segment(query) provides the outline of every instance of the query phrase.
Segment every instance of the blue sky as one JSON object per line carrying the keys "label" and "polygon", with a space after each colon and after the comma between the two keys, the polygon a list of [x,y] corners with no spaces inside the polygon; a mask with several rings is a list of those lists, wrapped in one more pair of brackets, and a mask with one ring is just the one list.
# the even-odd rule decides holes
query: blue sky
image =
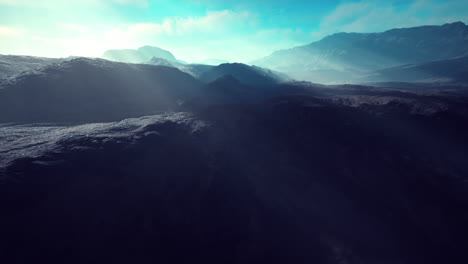
{"label": "blue sky", "polygon": [[0,0],[0,54],[20,54],[55,57],[78,56],[100,56],[106,49],[123,48],[136,48],[143,45],[152,45],[167,49],[174,53],[177,58],[192,62],[198,62],[212,58],[246,62],[265,56],[276,50],[306,44],[337,32],[378,32],[397,27],[408,27],[429,24],[435,25],[457,21],[468,22],[468,0],[329,0],[325,1],[313,0],[305,1],[267,0],[99,0]]}

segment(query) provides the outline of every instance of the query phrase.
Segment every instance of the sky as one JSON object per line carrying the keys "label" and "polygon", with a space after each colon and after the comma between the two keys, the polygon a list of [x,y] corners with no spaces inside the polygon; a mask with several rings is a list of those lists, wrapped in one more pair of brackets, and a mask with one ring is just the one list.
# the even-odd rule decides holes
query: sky
{"label": "sky", "polygon": [[408,27],[424,25],[438,25],[459,21],[468,23],[468,0],[310,0],[306,1],[278,0],[66,0],[0,0],[0,54],[32,55],[36,56],[55,57],[82,56],[99,57],[108,49],[135,48],[146,45],[156,46],[170,51],[179,59],[190,62],[201,62],[207,59],[221,59],[230,61],[247,62],[266,56],[279,49],[285,49],[319,40],[328,35],[339,32],[379,32],[394,28]]}

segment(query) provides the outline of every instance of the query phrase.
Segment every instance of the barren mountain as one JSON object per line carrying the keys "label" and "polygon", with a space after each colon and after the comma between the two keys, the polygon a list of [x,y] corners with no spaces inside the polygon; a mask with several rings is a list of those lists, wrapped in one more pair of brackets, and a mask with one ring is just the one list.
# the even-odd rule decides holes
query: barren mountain
{"label": "barren mountain", "polygon": [[63,121],[67,122],[78,121],[84,122],[118,120],[128,117],[136,117],[172,109],[191,96],[201,84],[191,76],[174,68],[161,66],[129,64],[108,61],[100,59],[90,59],[80,58],[46,67],[36,71],[22,74],[3,83],[0,92],[0,122],[53,121]]}
{"label": "barren mountain", "polygon": [[59,59],[39,57],[28,56],[6,55],[0,55],[0,79],[9,77],[14,76],[23,72],[37,69],[54,63],[58,63],[64,61],[64,59]]}
{"label": "barren mountain", "polygon": [[322,83],[334,83],[353,82],[363,74],[377,70],[409,64],[417,64],[432,61],[450,59],[468,54],[468,26],[461,22],[437,26],[427,26],[389,30],[381,33],[339,33],[326,37],[319,41],[303,46],[296,47],[291,49],[278,51],[269,56],[252,63],[283,72],[299,80],[307,80]]}
{"label": "barren mountain", "polygon": [[268,86],[273,85],[288,79],[284,74],[274,72],[270,70],[254,66],[249,66],[244,64],[238,63],[233,63],[231,64],[222,64],[211,69],[201,75],[200,79],[205,82],[211,82],[222,77],[226,75],[230,75],[235,78],[243,84],[261,86]]}
{"label": "barren mountain", "polygon": [[[170,263],[321,263],[326,264],[355,263],[454,263],[463,258],[467,249],[467,152],[468,114],[465,97],[445,95],[421,95],[400,91],[357,86],[327,87],[291,83],[288,90],[297,92],[250,104],[218,104],[190,113],[172,113],[125,120],[119,122],[77,125],[29,124],[18,125],[4,124],[0,127],[2,142],[0,149],[0,197],[2,212],[0,225],[6,227],[0,237],[0,258],[25,262],[72,263],[109,262]],[[235,84],[231,76],[221,82]]]}

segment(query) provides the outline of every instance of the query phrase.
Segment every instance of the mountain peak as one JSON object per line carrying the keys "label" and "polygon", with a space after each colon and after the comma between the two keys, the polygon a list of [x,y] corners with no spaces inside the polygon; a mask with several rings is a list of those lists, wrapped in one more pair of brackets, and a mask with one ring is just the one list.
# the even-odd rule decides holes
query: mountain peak
{"label": "mountain peak", "polygon": [[110,60],[115,61],[130,63],[145,63],[149,61],[155,57],[165,59],[169,61],[177,61],[174,55],[170,52],[166,50],[157,47],[151,46],[144,46],[135,50],[133,49],[126,49],[108,50],[103,54],[103,58]]}
{"label": "mountain peak", "polygon": [[166,59],[157,57],[153,57],[148,63],[148,64],[155,65],[171,67],[174,67],[179,66],[179,63],[172,61],[170,61]]}
{"label": "mountain peak", "polygon": [[458,22],[448,23],[447,23],[442,26],[448,27],[446,26],[459,27],[465,27],[466,25],[465,23],[461,21],[456,21]]}
{"label": "mountain peak", "polygon": [[269,70],[253,66],[249,66],[245,64],[239,63],[226,63],[212,68],[212,69],[206,72],[200,77],[202,81],[208,82],[212,82],[220,78],[224,77],[228,75],[235,79],[244,84],[251,85],[273,85],[281,81],[281,77]]}

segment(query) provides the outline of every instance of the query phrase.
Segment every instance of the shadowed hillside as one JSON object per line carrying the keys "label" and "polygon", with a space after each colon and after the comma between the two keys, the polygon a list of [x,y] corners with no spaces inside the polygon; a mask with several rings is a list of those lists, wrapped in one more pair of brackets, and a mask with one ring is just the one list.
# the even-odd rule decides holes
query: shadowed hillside
{"label": "shadowed hillside", "polygon": [[249,66],[244,64],[238,63],[234,63],[230,64],[222,64],[211,69],[202,74],[200,77],[201,80],[207,82],[211,82],[226,75],[230,75],[238,80],[243,84],[261,86],[267,86],[276,84],[282,81],[286,81],[288,78],[285,76],[278,73],[273,72],[270,70],[254,66]]}
{"label": "shadowed hillside", "polygon": [[130,117],[136,117],[173,109],[186,99],[191,98],[193,94],[200,85],[198,81],[189,75],[174,68],[160,66],[127,64],[107,61],[99,59],[89,59],[79,58],[41,69],[35,72],[25,73],[4,83],[0,92],[0,122],[33,122],[44,121],[83,122],[119,120]]}
{"label": "shadowed hillside", "polygon": [[0,224],[8,227],[0,238],[0,255],[2,259],[56,263],[88,263],[94,261],[121,263],[188,263],[331,263],[451,263],[459,261],[468,248],[466,174],[467,123],[466,98],[411,95],[396,91],[377,92],[364,87],[322,88],[300,86],[305,90],[301,94],[275,97],[263,103],[212,106],[192,113],[176,113],[125,120],[121,122],[75,126],[28,125],[0,127],[5,143],[0,148],[0,199],[3,213]]}

